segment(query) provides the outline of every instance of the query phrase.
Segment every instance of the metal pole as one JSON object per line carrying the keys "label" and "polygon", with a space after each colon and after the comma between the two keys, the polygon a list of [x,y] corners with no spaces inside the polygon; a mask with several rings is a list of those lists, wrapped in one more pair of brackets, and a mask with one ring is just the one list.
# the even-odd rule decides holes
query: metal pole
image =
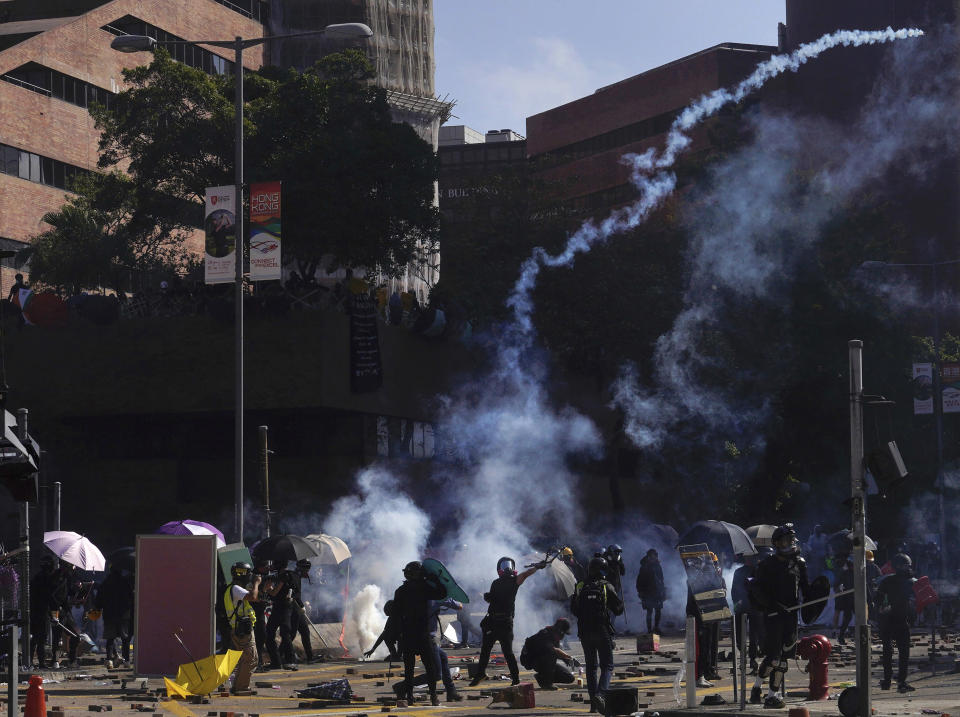
{"label": "metal pole", "polygon": [[[735,702],[738,700],[738,680],[737,657],[738,650],[737,629],[737,624],[736,615],[734,614],[731,619],[731,636],[732,652],[731,656],[732,668],[733,698]],[[742,646],[739,647],[742,651]]]}
{"label": "metal pole", "polygon": [[235,36],[235,224],[235,440],[235,530],[237,542],[243,542],[244,524],[244,472],[243,468],[244,396],[244,314],[243,303],[244,289],[243,285],[244,249],[243,196],[244,171],[243,166],[243,71],[242,56],[244,47],[242,37]]}
{"label": "metal pole", "polygon": [[[24,610],[22,617],[22,627],[20,643],[22,648],[23,662],[28,665],[31,653],[30,618],[31,605],[30,584],[31,571],[30,548],[30,504],[28,500],[24,500],[20,507],[21,546],[24,550],[24,580],[22,585]],[[28,439],[28,409],[20,407],[17,411],[17,425],[18,437],[25,446]]]}
{"label": "metal pole", "polygon": [[19,717],[20,711],[18,703],[18,681],[19,677],[17,624],[11,624],[8,626],[10,640],[8,645],[9,655],[8,663],[9,669],[7,681],[7,713],[8,717]]}
{"label": "metal pole", "polygon": [[269,538],[271,535],[271,519],[269,485],[269,460],[268,437],[268,426],[260,426],[258,430],[260,464],[263,498],[263,503],[265,519],[265,537]]}
{"label": "metal pole", "polygon": [[59,480],[54,483],[54,518],[53,529],[57,531],[61,530],[61,508],[62,488],[62,484]]}
{"label": "metal pole", "polygon": [[744,648],[748,644],[749,636],[748,612],[744,611],[740,617],[741,634],[740,657],[740,698],[739,702],[741,711],[746,710],[746,669],[747,649]]}
{"label": "metal pole", "polygon": [[943,404],[940,353],[940,330],[939,323],[940,301],[938,290],[938,264],[932,264],[932,284],[934,307],[934,373],[934,407],[937,453],[937,474],[939,525],[940,579],[947,579],[946,558],[946,532],[943,459]]}
{"label": "metal pole", "polygon": [[867,593],[866,588],[865,543],[866,501],[864,481],[863,430],[863,411],[862,340],[850,340],[848,344],[849,364],[849,396],[851,439],[850,481],[851,489],[851,510],[853,541],[854,588],[857,644],[857,685],[859,700],[859,714],[869,716],[871,712],[870,687],[870,662],[871,652],[870,629],[867,619]]}
{"label": "metal pole", "polygon": [[696,691],[697,687],[696,664],[696,619],[692,616],[687,616],[686,621],[685,647],[686,695],[686,702],[688,708],[696,707]]}

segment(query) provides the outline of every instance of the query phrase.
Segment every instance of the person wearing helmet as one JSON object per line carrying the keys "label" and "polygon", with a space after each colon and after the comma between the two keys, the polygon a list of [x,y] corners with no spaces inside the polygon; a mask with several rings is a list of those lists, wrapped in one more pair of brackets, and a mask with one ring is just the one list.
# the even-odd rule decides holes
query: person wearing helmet
{"label": "person wearing helmet", "polygon": [[[798,624],[799,610],[794,609],[802,603],[809,592],[809,585],[805,562],[800,553],[796,532],[791,522],[776,528],[771,537],[775,553],[760,562],[750,593],[751,597],[764,614],[764,658],[760,666],[749,700],[756,705],[762,701],[766,707],[777,708],[785,707],[781,693],[789,659],[795,655],[798,638]],[[769,689],[766,697],[762,698],[762,681],[769,678]]]}
{"label": "person wearing helmet", "polygon": [[[261,582],[258,592],[259,596],[252,604],[256,619],[254,623],[254,642],[256,647],[258,664],[256,669],[257,673],[270,669],[270,665],[265,662],[265,655],[272,655],[276,650],[276,643],[267,644],[267,619],[265,614],[267,605],[270,603],[269,592],[272,586],[273,561],[269,559],[260,559],[255,562],[254,573],[260,576]],[[276,662],[280,662],[278,657]]]}
{"label": "person wearing helmet", "polygon": [[428,578],[427,573],[420,561],[411,561],[403,568],[404,582],[396,590],[393,597],[393,612],[397,615],[400,626],[400,643],[404,664],[404,680],[397,692],[412,702],[415,660],[419,654],[427,676],[427,683],[432,706],[440,705],[436,687],[440,669],[437,660],[436,644],[430,618],[430,600],[441,600],[447,596],[446,588]]}
{"label": "person wearing helmet", "polygon": [[519,670],[516,657],[513,651],[513,626],[516,595],[519,588],[529,576],[546,566],[545,562],[538,563],[518,574],[515,569],[515,561],[509,557],[501,557],[497,562],[498,578],[492,582],[489,591],[484,594],[484,599],[489,603],[487,613],[481,622],[482,640],[477,674],[469,684],[473,687],[488,678],[485,671],[493,645],[499,642],[514,685],[519,684]]}
{"label": "person wearing helmet", "polygon": [[[285,569],[278,572],[277,576],[264,591],[270,599],[272,605],[271,614],[266,626],[266,642],[272,669],[297,670],[292,638],[294,633],[294,592],[298,582],[296,572]],[[279,651],[276,646],[276,637],[279,631],[280,638]]]}
{"label": "person wearing helmet", "polygon": [[576,558],[573,551],[570,547],[563,547],[558,556],[561,561],[570,569],[577,583],[586,577],[586,572],[584,567]]}
{"label": "person wearing helmet", "polygon": [[614,586],[621,598],[623,597],[622,586],[622,577],[626,571],[622,556],[622,547],[618,544],[610,544],[606,548],[601,557],[605,559],[608,565],[607,576],[607,580]]}
{"label": "person wearing helmet", "polygon": [[577,664],[573,657],[561,649],[561,643],[571,629],[571,623],[566,617],[556,619],[554,624],[547,626],[525,640],[520,656],[520,662],[525,668],[534,670],[536,680],[540,688],[546,690],[557,690],[556,683],[569,684],[574,682],[574,676],[566,666],[558,663],[558,659],[569,665]]}
{"label": "person wearing helmet", "polygon": [[910,623],[911,615],[914,611],[915,597],[913,588],[917,580],[913,577],[912,560],[906,553],[898,553],[890,560],[895,572],[883,578],[879,583],[877,589],[877,602],[879,610],[879,633],[882,645],[883,678],[880,683],[881,690],[887,690],[891,687],[893,645],[896,644],[898,655],[898,691],[902,693],[914,691],[913,687],[906,682],[909,662],[910,644]]}
{"label": "person wearing helmet", "polygon": [[224,606],[231,630],[231,648],[242,653],[236,669],[236,675],[232,689],[233,694],[248,691],[252,672],[257,661],[253,633],[256,616],[253,609],[253,603],[258,599],[261,577],[253,572],[253,566],[244,562],[237,562],[231,568],[231,582],[223,596]]}
{"label": "person wearing helmet", "polygon": [[[613,669],[613,634],[612,616],[623,613],[623,602],[613,586],[606,578],[608,567],[605,558],[594,556],[587,565],[588,579],[577,584],[570,603],[571,611],[578,619],[578,633],[584,652],[587,687],[590,699],[590,712],[605,712],[604,696],[609,687]],[[598,666],[600,671],[597,679]]]}
{"label": "person wearing helmet", "polygon": [[312,583],[310,576],[312,565],[310,561],[305,559],[301,559],[296,562],[296,569],[290,574],[291,596],[291,635],[299,633],[305,656],[306,662],[310,664],[314,659],[311,640],[310,622],[306,612],[302,591],[302,582],[305,578],[308,583]]}

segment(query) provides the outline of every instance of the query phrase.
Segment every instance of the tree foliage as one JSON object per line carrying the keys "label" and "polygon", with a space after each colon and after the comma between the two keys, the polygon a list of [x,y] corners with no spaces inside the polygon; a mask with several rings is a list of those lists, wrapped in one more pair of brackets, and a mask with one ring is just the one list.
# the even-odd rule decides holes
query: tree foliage
{"label": "tree foliage", "polygon": [[[272,68],[244,74],[245,177],[250,181],[282,180],[284,254],[295,257],[300,271],[309,276],[324,262],[325,268],[362,267],[397,275],[411,262],[424,261],[436,250],[438,219],[433,200],[437,168],[432,149],[410,126],[392,121],[385,91],[371,84],[372,70],[362,53],[351,51],[326,57],[305,72]],[[173,60],[161,49],[151,64],[124,72],[129,88],[118,96],[113,108],[95,110],[98,129],[102,130],[100,167],[127,167],[139,190],[138,201],[145,208],[162,198],[200,202],[207,187],[234,183],[234,131],[233,78],[213,77]]]}

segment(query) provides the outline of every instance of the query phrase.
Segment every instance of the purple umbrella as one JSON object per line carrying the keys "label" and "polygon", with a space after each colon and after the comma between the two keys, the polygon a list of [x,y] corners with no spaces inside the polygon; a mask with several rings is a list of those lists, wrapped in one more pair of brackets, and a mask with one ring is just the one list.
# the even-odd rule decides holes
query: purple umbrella
{"label": "purple umbrella", "polygon": [[184,520],[167,522],[154,532],[158,534],[177,535],[214,535],[217,539],[217,548],[223,548],[226,544],[225,537],[221,531],[211,524],[200,521],[186,519]]}

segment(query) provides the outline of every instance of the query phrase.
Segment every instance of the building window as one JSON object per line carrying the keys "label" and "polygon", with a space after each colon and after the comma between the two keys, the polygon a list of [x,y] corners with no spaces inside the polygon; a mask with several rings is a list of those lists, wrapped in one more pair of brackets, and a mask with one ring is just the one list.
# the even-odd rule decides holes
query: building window
{"label": "building window", "polygon": [[20,66],[3,75],[1,79],[34,92],[65,101],[86,108],[95,103],[104,105],[109,109],[112,104],[112,93],[105,89],[51,69],[34,62],[31,62]]}
{"label": "building window", "polygon": [[157,40],[158,44],[169,51],[173,59],[212,75],[232,75],[234,71],[234,63],[201,47],[192,45],[171,43],[183,43],[184,39],[133,16],[127,15],[101,28],[106,31],[118,36],[125,35],[138,35],[151,37]]}
{"label": "building window", "polygon": [[11,175],[29,181],[68,190],[71,183],[77,176],[90,173],[89,171],[51,158],[39,155],[7,145],[0,144],[0,173]]}

